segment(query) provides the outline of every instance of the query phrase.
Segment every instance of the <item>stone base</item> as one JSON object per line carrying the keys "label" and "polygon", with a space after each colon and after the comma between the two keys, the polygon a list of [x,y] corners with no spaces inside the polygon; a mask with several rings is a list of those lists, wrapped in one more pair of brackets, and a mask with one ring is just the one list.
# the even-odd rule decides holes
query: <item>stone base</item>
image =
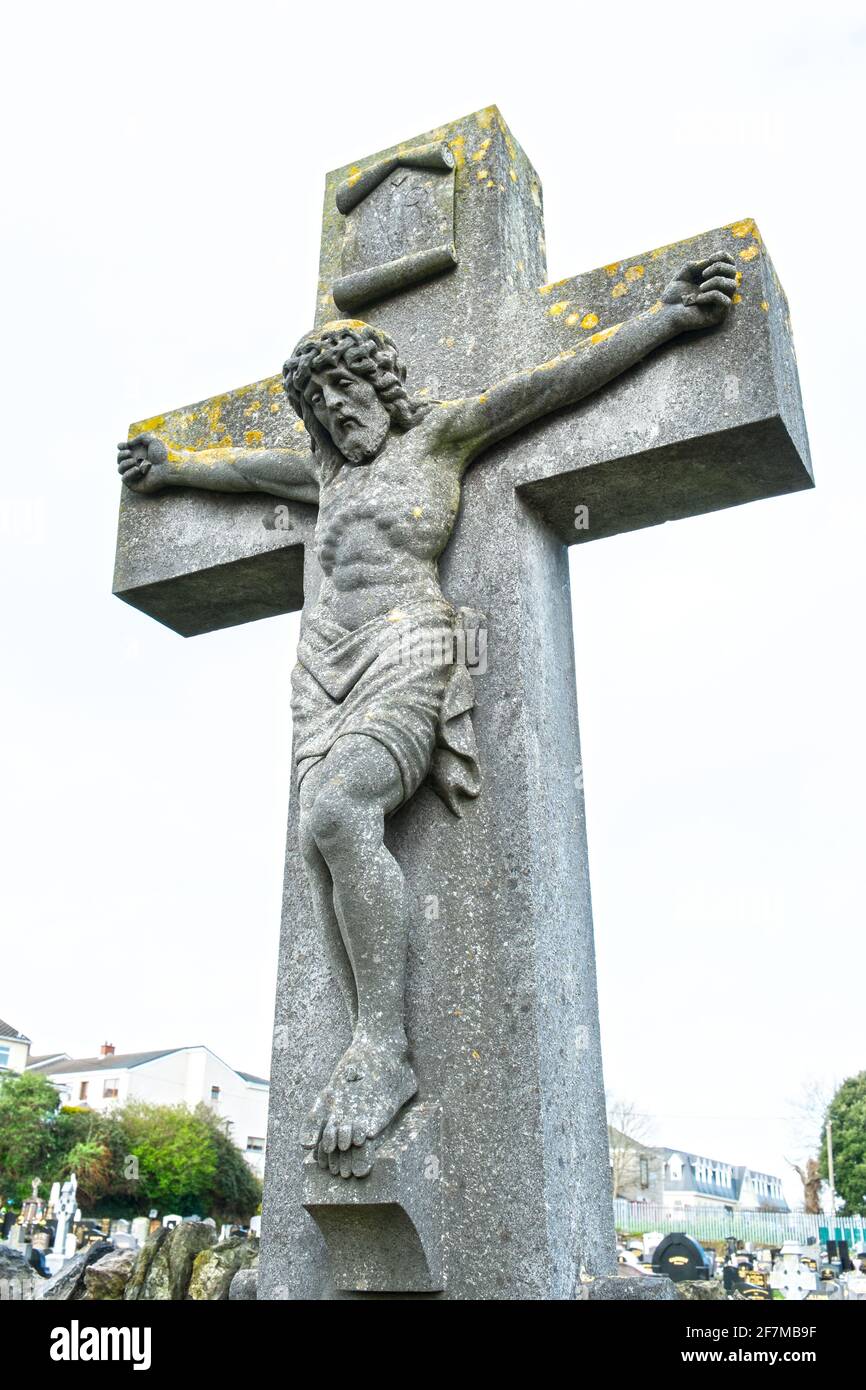
{"label": "stone base", "polygon": [[373,1169],[367,1177],[345,1179],[320,1169],[312,1153],[305,1161],[303,1204],[319,1228],[328,1250],[333,1288],[343,1292],[429,1293],[442,1291],[441,1115],[439,1105],[432,1103],[412,1106],[377,1150]]}
{"label": "stone base", "polygon": [[584,1284],[581,1298],[585,1301],[678,1301],[678,1295],[674,1284],[668,1277],[651,1275],[622,1276],[613,1275],[598,1277]]}

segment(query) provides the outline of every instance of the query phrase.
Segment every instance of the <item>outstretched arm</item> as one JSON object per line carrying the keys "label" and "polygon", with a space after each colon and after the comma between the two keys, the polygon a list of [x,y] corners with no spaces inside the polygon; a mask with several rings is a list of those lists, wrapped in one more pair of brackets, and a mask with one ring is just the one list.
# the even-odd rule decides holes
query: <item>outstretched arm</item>
{"label": "outstretched arm", "polygon": [[575,403],[609,382],[663,343],[685,331],[706,327],[720,322],[728,311],[736,286],[734,263],[729,255],[719,253],[704,260],[685,264],[654,306],[639,315],[594,334],[549,361],[504,378],[477,397],[450,403],[444,419],[443,432],[449,441],[466,445],[468,459],[525,425],[553,411]]}
{"label": "outstretched arm", "polygon": [[294,500],[318,503],[318,477],[314,457],[309,450],[301,448],[244,449],[227,447],[192,451],[170,449],[153,434],[145,433],[118,446],[118,469],[125,485],[135,492],[152,493],[169,486],[183,486],[223,492],[262,492]]}

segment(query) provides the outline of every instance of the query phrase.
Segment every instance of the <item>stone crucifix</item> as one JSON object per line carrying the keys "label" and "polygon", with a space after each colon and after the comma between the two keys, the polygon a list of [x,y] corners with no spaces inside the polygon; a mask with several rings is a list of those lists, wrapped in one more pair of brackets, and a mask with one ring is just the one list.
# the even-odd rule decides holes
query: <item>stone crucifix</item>
{"label": "stone crucifix", "polygon": [[[458,1298],[571,1298],[612,1267],[614,1246],[564,545],[810,486],[809,460],[785,301],[754,223],[746,221],[552,285],[545,282],[540,184],[494,107],[328,176],[316,328],[301,338],[279,376],[134,426],[118,454],[124,488],[115,592],[185,635],[305,606],[292,690],[295,765],[277,1001],[260,1298],[411,1292]],[[481,615],[485,614],[486,668],[471,676]]]}

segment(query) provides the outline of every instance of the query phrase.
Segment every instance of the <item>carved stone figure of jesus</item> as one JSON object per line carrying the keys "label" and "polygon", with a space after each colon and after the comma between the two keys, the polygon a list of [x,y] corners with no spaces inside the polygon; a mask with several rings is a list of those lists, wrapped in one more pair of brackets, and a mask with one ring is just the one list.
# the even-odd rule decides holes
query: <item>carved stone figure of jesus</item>
{"label": "carved stone figure of jesus", "polygon": [[410,397],[405,368],[390,337],[360,320],[333,321],[303,338],[282,369],[285,389],[313,444],[307,459],[280,448],[173,451],[150,433],[120,445],[118,465],[124,484],[140,494],[177,486],[232,492],[257,491],[318,506],[315,549],[324,576],[316,603],[304,616],[292,686],[294,753],[299,789],[301,847],[316,915],[351,1018],[352,1041],[309,1110],[300,1138],[322,1167],[346,1178],[366,1176],[373,1163],[378,1139],[418,1089],[405,1027],[404,999],[411,912],[403,872],[384,841],[385,819],[409,800],[427,777],[454,813],[480,789],[472,722],[472,679],[455,657],[453,639],[463,620],[441,591],[437,563],[456,525],[465,471],[487,448],[533,421],[582,400],[675,336],[721,323],[736,291],[734,262],[722,253],[684,265],[650,310],[592,335],[555,358],[502,379],[478,395],[446,402]]}

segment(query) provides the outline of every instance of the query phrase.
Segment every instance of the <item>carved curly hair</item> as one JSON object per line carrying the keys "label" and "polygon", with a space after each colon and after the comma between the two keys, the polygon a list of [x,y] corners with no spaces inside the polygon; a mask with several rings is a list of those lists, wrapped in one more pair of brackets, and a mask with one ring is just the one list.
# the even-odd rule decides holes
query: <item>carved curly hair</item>
{"label": "carved curly hair", "polygon": [[304,336],[282,368],[283,384],[292,407],[304,422],[314,440],[316,427],[321,428],[305,398],[305,392],[312,372],[336,366],[342,360],[351,372],[367,379],[376,391],[393,424],[404,431],[413,428],[428,408],[425,403],[411,400],[404,385],[407,371],[392,339],[384,332],[358,320],[340,320],[327,323],[314,332]]}

